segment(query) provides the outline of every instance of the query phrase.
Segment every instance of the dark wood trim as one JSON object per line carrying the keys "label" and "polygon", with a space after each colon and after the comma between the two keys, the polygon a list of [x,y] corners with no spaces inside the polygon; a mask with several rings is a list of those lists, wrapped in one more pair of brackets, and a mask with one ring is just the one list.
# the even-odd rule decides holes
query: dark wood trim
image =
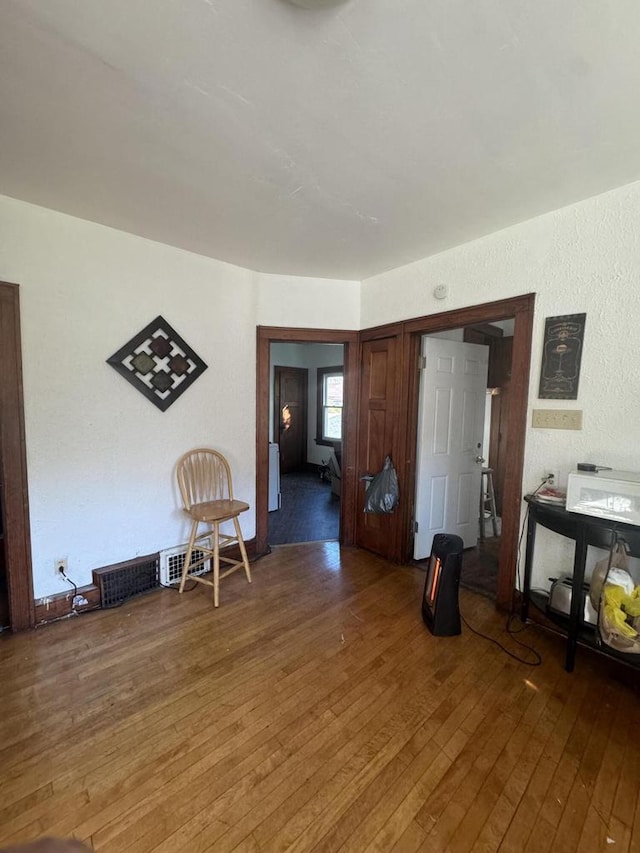
{"label": "dark wood trim", "polygon": [[410,562],[413,557],[415,509],[416,475],[417,457],[416,459],[419,409],[419,387],[420,381],[419,360],[421,352],[421,334],[415,333],[403,336],[403,362],[405,369],[404,375],[405,379],[404,410],[407,414],[404,434],[402,476],[400,482],[405,484],[404,488],[405,496],[400,505],[401,519],[398,557],[401,562]]}
{"label": "dark wood trim", "polygon": [[338,374],[344,376],[344,372],[342,364],[331,367],[318,367],[316,370],[316,436],[315,441],[316,445],[320,445],[332,447],[337,443],[341,443],[342,438],[339,440],[323,439],[323,401],[324,377],[329,374],[333,375]]}
{"label": "dark wood trim", "polygon": [[398,558],[403,562],[411,561],[413,545],[412,523],[414,511],[416,467],[416,444],[418,409],[419,372],[418,363],[421,335],[504,319],[515,318],[512,365],[511,400],[508,413],[510,442],[503,501],[502,531],[496,604],[503,609],[511,609],[514,589],[522,491],[531,348],[535,293],[522,296],[469,307],[411,320],[403,324],[406,338],[403,345],[407,366],[402,378],[406,385],[407,414],[404,444],[405,456],[404,472],[407,495],[400,508],[401,548]]}
{"label": "dark wood trim", "polygon": [[[71,616],[72,611],[72,602],[75,592],[71,588],[67,591],[35,600],[35,622],[37,626]],[[101,608],[100,589],[93,584],[78,588],[77,593],[87,599],[87,604],[75,607],[77,613]]]}
{"label": "dark wood trim", "polygon": [[11,630],[18,631],[32,628],[35,624],[29,515],[24,415],[19,303],[19,287],[15,284],[0,282],[0,411],[0,487],[2,491],[3,528]]}
{"label": "dark wood trim", "polygon": [[[245,547],[249,561],[253,562],[266,554],[270,552],[270,548],[260,554],[257,552],[256,541],[255,537],[249,540],[245,540]],[[220,555],[228,558],[237,560],[241,559],[241,553],[238,545],[234,544],[220,549]]]}
{"label": "dark wood trim", "polygon": [[270,342],[274,339],[265,334],[257,327],[256,370],[256,504],[255,508],[256,528],[256,549],[259,556],[269,553],[268,538],[268,505],[269,453],[268,449],[269,437],[269,419],[270,367]]}
{"label": "dark wood trim", "polygon": [[515,318],[509,429],[510,441],[503,504],[502,535],[496,604],[503,609],[511,608],[514,589],[524,461],[531,347],[535,294],[520,296],[379,326],[357,332],[258,327],[257,406],[257,477],[256,536],[258,553],[267,553],[268,431],[269,382],[269,343],[273,341],[345,343],[345,416],[343,450],[343,496],[341,512],[341,544],[355,544],[356,480],[355,468],[358,415],[360,352],[356,343],[394,336],[400,336],[401,350],[399,394],[399,411],[405,413],[404,428],[397,432],[394,451],[402,492],[389,560],[403,564],[412,560],[415,490],[420,338],[425,334]]}
{"label": "dark wood trim", "polygon": [[357,341],[358,332],[353,330],[332,330],[286,327],[277,327],[257,326],[258,339],[265,339],[269,342],[304,343],[343,344]]}
{"label": "dark wood trim", "polygon": [[508,610],[513,602],[518,554],[518,543],[522,498],[522,489],[527,421],[532,332],[534,315],[535,294],[530,294],[526,297],[521,297],[521,303],[514,312],[515,320],[511,368],[510,399],[508,409],[508,430],[510,446],[506,459],[505,477],[502,500],[502,529],[497,596],[498,605]]}
{"label": "dark wood trim", "polygon": [[415,333],[424,334],[464,327],[470,325],[475,325],[487,322],[501,320],[511,319],[527,308],[530,301],[532,306],[536,294],[528,294],[526,295],[462,308],[409,320],[404,325],[405,331],[410,334]]}
{"label": "dark wood trim", "polygon": [[363,330],[359,333],[361,342],[397,336],[401,336],[404,332],[406,326],[406,322],[395,322]]}
{"label": "dark wood trim", "polygon": [[357,428],[359,413],[359,355],[358,332],[351,332],[349,338],[344,338],[344,354],[343,358],[344,380],[343,437],[341,452],[341,522],[340,541],[342,545],[350,546],[355,544],[357,476],[356,472],[357,450]]}
{"label": "dark wood trim", "polygon": [[270,342],[343,344],[344,348],[343,359],[345,402],[343,414],[342,477],[340,540],[342,545],[353,545],[355,540],[355,449],[357,414],[358,364],[358,332],[351,330],[336,330],[271,327],[258,326],[257,331],[256,406],[256,552],[258,556],[268,553],[268,463],[269,417]]}
{"label": "dark wood trim", "polygon": [[[398,338],[398,380],[396,394],[396,410],[399,414],[395,439],[396,445],[395,458],[401,492],[400,497],[400,522],[394,526],[391,546],[390,557],[394,562],[407,563],[405,547],[406,532],[408,527],[412,528],[411,519],[407,522],[405,513],[410,512],[415,498],[415,474],[409,479],[402,479],[407,477],[407,461],[410,455],[411,440],[407,431],[402,425],[407,423],[402,414],[410,411],[411,373],[411,348],[407,346],[408,337],[401,327],[396,334]],[[417,421],[412,441],[415,446],[417,433]]]}

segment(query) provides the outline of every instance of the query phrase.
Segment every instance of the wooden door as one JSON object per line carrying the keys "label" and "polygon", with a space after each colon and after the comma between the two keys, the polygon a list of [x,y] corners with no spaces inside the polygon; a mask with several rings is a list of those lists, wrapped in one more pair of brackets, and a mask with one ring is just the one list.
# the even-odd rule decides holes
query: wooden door
{"label": "wooden door", "polygon": [[306,461],[307,437],[308,369],[277,366],[274,369],[274,439],[280,446],[280,470],[282,474],[301,469]]}
{"label": "wooden door", "polygon": [[[362,346],[360,403],[358,431],[358,479],[367,474],[374,474],[381,470],[386,456],[390,455],[400,477],[400,467],[393,455],[397,426],[398,410],[397,393],[399,385],[398,369],[399,345],[397,336],[364,342]],[[386,557],[391,553],[396,515],[364,513],[362,509],[365,501],[365,482],[358,480],[357,505],[356,545]],[[402,501],[402,482],[400,497]]]}

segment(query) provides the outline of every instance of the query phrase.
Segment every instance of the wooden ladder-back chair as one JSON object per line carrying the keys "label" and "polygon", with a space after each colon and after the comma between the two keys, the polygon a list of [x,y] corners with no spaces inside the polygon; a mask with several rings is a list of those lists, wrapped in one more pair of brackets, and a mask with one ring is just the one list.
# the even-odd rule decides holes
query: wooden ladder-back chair
{"label": "wooden ladder-back chair", "polygon": [[[219,607],[219,580],[244,566],[247,580],[251,584],[251,575],[245,546],[238,518],[241,513],[249,509],[249,504],[234,499],[230,467],[224,456],[215,450],[204,448],[198,448],[183,455],[177,462],[177,478],[184,506],[184,510],[193,521],[179,589],[182,594],[187,577],[214,588],[214,607]],[[238,560],[220,556],[220,545],[226,546],[238,543],[242,559]],[[213,581],[191,573],[195,569],[201,567],[209,558],[213,558]],[[231,520],[235,528],[235,536],[220,533],[220,524]],[[196,545],[202,556],[192,562],[192,555]],[[212,548],[201,543],[210,536],[212,540]],[[230,566],[220,575],[221,562]],[[208,528],[199,534],[198,529],[202,523]]]}

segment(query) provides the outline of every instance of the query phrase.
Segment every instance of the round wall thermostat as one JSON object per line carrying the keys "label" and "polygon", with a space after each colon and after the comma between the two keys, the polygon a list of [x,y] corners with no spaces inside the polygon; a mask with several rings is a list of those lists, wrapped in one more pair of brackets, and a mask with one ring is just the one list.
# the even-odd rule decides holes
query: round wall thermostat
{"label": "round wall thermostat", "polygon": [[448,289],[446,285],[438,285],[433,289],[433,294],[436,299],[443,299],[447,297],[448,293]]}

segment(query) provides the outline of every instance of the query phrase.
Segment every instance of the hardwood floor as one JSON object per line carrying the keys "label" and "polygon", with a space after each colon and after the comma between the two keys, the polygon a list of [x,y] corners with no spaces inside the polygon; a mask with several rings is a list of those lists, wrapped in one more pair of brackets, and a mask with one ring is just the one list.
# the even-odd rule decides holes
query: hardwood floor
{"label": "hardwood floor", "polygon": [[[417,568],[398,568],[357,550],[340,551],[335,543],[284,546],[252,565],[253,585],[234,574],[221,585],[221,607],[214,611],[208,590],[200,586],[182,597],[167,589],[133,600],[118,609],[87,614],[22,635],[0,637],[1,710],[0,729],[0,845],[48,834],[84,838],[97,850],[166,853],[212,851],[397,851],[634,851],[640,851],[640,751],[638,694],[607,675],[606,662],[581,651],[574,674],[564,673],[560,641],[531,627],[522,635],[544,655],[542,667],[527,668],[466,629],[459,638],[433,638],[421,623],[420,600],[424,576]],[[517,650],[489,600],[462,590],[462,609],[469,622]]]}

